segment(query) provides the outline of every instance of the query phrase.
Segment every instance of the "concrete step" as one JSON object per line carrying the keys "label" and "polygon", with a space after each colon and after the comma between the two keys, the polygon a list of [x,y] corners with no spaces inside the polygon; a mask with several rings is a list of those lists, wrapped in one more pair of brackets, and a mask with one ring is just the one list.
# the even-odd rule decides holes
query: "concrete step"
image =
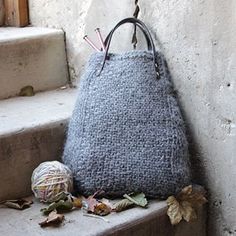
{"label": "concrete step", "polygon": [[21,211],[14,210],[12,209],[0,208],[0,235],[21,236],[38,236],[42,235],[47,236],[65,236],[69,235],[80,236],[191,236],[205,236],[205,227],[206,217],[204,208],[200,209],[198,213],[198,220],[191,223],[181,222],[179,225],[172,227],[166,214],[167,208],[165,201],[152,201],[147,209],[135,208],[118,213],[113,213],[105,217],[109,222],[109,223],[102,221],[104,220],[83,216],[83,210],[76,210],[65,214],[65,220],[60,227],[54,227],[42,228],[37,224],[44,219],[39,210],[45,206],[35,201],[31,208]]}
{"label": "concrete step", "polygon": [[0,99],[15,96],[19,93],[21,88],[25,86],[30,85],[34,87],[35,91],[43,91],[59,87],[67,83],[68,76],[64,38],[64,34],[62,30],[44,28],[34,27],[17,28],[7,27],[1,27],[0,32]]}
{"label": "concrete step", "polygon": [[39,93],[32,97],[17,97],[0,101],[0,187],[0,201],[5,199],[22,197],[31,194],[30,184],[30,180],[33,169],[37,167],[37,165],[46,160],[56,160],[60,159],[65,135],[65,128],[72,111],[74,105],[76,93],[76,89],[66,89]]}
{"label": "concrete step", "polygon": [[[76,96],[76,89],[66,89],[47,92],[39,93],[32,97],[18,97],[0,101],[0,184],[1,188],[0,193],[0,201],[6,199],[14,199],[31,194],[31,182],[30,180],[33,169],[40,163],[47,160],[59,160],[61,156],[64,140],[66,127],[73,108]],[[54,227],[42,229],[38,224],[44,218],[41,214],[39,210],[45,206],[34,199],[34,204],[28,209],[21,211],[0,207],[0,235],[21,236],[38,236],[42,235],[49,236],[65,236],[69,235],[88,236],[162,236],[205,236],[205,227],[206,217],[204,208],[200,209],[198,213],[198,220],[192,223],[181,222],[178,226],[172,227],[166,214],[167,208],[165,201],[151,201],[147,209],[135,208],[119,213],[113,213],[105,218],[109,220],[109,223],[102,220],[84,216],[82,210],[78,210],[65,214],[65,222],[59,227]]]}

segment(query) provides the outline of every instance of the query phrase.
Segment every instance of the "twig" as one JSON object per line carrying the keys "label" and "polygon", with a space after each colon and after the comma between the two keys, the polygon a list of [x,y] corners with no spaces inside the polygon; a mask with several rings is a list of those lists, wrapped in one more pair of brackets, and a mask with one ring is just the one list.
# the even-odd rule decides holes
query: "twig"
{"label": "twig", "polygon": [[91,214],[83,213],[84,216],[91,217],[103,220],[108,223],[111,222],[103,217]]}

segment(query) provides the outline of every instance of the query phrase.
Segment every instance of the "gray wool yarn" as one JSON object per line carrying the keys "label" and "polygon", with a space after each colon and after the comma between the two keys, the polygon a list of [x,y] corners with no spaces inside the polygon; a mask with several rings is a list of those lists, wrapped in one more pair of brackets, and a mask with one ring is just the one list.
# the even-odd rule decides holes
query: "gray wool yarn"
{"label": "gray wool yarn", "polygon": [[185,133],[185,127],[178,104],[173,92],[170,75],[163,56],[157,53],[157,58],[159,63],[160,79],[157,78],[153,63],[153,57],[151,51],[133,51],[120,54],[110,54],[102,73],[98,75],[104,55],[103,53],[96,53],[91,56],[84,74],[80,82],[77,101],[69,125],[66,143],[64,149],[63,162],[70,167],[74,175],[75,185],[80,193],[86,195],[92,194],[98,190],[104,190],[107,195],[118,196],[132,192],[144,192],[148,197],[163,198],[175,193],[190,183],[190,174],[188,156],[188,145]]}

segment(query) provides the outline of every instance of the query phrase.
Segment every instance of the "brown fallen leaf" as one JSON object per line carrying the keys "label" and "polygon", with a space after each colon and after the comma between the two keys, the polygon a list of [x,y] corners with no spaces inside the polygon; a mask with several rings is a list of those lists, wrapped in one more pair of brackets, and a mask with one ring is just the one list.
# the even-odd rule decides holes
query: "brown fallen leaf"
{"label": "brown fallen leaf", "polygon": [[198,208],[207,202],[206,196],[206,192],[204,188],[202,186],[198,185],[190,185],[182,189],[182,191],[177,195],[177,199],[181,201],[187,201],[191,203],[192,205],[197,207]]}
{"label": "brown fallen leaf", "polygon": [[7,200],[3,202],[2,203],[9,208],[17,209],[19,210],[23,210],[30,207],[30,206],[33,202],[33,201],[22,198],[23,199],[11,200]]}
{"label": "brown fallen leaf", "polygon": [[183,201],[182,203],[181,201],[181,205],[182,209],[181,210],[183,219],[187,222],[191,222],[197,219],[197,213],[196,208],[193,207],[191,203],[187,201]]}
{"label": "brown fallen leaf", "polygon": [[87,209],[86,207],[87,211],[88,212],[93,213],[94,211],[95,206],[99,203],[93,196],[89,196],[86,200],[85,198],[86,205],[87,203]]}
{"label": "brown fallen leaf", "polygon": [[129,208],[135,205],[134,204],[134,203],[127,199],[124,199],[116,203],[115,204],[113,208],[114,211],[119,212],[120,212]]}
{"label": "brown fallen leaf", "polygon": [[111,205],[107,199],[105,199],[99,200],[95,198],[96,194],[96,192],[94,195],[90,196],[86,199],[84,199],[85,205],[86,205],[85,209],[86,209],[88,213],[91,213],[102,216],[108,215],[112,210],[112,209]]}
{"label": "brown fallen leaf", "polygon": [[64,218],[64,215],[60,214],[58,214],[56,210],[55,210],[51,212],[45,220],[39,223],[39,224],[41,227],[45,227],[53,225],[56,226],[63,222]]}
{"label": "brown fallen leaf", "polygon": [[105,204],[112,209],[113,208],[113,204],[107,199],[106,198],[102,198],[100,201]]}
{"label": "brown fallen leaf", "polygon": [[96,204],[94,208],[94,212],[93,213],[97,215],[104,216],[110,214],[112,210],[112,208],[108,205],[102,202],[97,204]]}
{"label": "brown fallen leaf", "polygon": [[167,214],[169,217],[172,225],[176,225],[177,224],[183,219],[188,222],[189,222],[193,221],[197,219],[197,209],[207,202],[207,200],[205,196],[206,192],[203,187],[202,187],[198,185],[191,186],[193,185],[190,185],[186,187],[182,189],[182,190],[176,197],[172,196],[168,197],[167,202],[166,200],[168,207]]}
{"label": "brown fallen leaf", "polygon": [[182,216],[181,207],[179,203],[174,196],[170,196],[169,198],[168,196],[167,203],[168,207],[167,214],[169,217],[172,225],[176,225],[177,224],[182,220]]}
{"label": "brown fallen leaf", "polygon": [[71,203],[73,203],[73,207],[78,208],[82,208],[82,198],[73,198],[73,202]]}
{"label": "brown fallen leaf", "polygon": [[34,96],[35,94],[33,86],[32,86],[28,85],[30,86],[26,86],[22,88],[21,89],[19,95],[20,96]]}

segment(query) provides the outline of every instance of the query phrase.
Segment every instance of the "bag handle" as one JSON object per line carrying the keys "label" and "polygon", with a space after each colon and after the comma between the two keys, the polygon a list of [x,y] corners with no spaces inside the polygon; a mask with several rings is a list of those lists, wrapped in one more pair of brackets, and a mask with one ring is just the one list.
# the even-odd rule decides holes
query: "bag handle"
{"label": "bag handle", "polygon": [[157,61],[156,60],[156,52],[153,40],[151,35],[146,25],[141,21],[135,18],[126,18],[122,20],[111,30],[111,31],[108,35],[105,41],[106,50],[105,53],[103,61],[101,70],[99,74],[100,74],[103,69],[105,65],[106,59],[107,61],[109,49],[112,37],[116,29],[120,27],[122,25],[126,23],[132,23],[140,28],[144,34],[148,45],[148,49],[152,51],[153,56],[153,60],[155,71],[156,69],[157,74],[159,74]]}
{"label": "bag handle", "polygon": [[[136,23],[134,23],[134,25],[139,27],[139,28],[143,33],[145,37],[147,45],[148,50],[151,51],[152,49],[151,43],[147,34],[143,29],[141,26]],[[107,36],[104,42],[105,48],[107,47],[107,44],[112,32],[112,30]]]}

